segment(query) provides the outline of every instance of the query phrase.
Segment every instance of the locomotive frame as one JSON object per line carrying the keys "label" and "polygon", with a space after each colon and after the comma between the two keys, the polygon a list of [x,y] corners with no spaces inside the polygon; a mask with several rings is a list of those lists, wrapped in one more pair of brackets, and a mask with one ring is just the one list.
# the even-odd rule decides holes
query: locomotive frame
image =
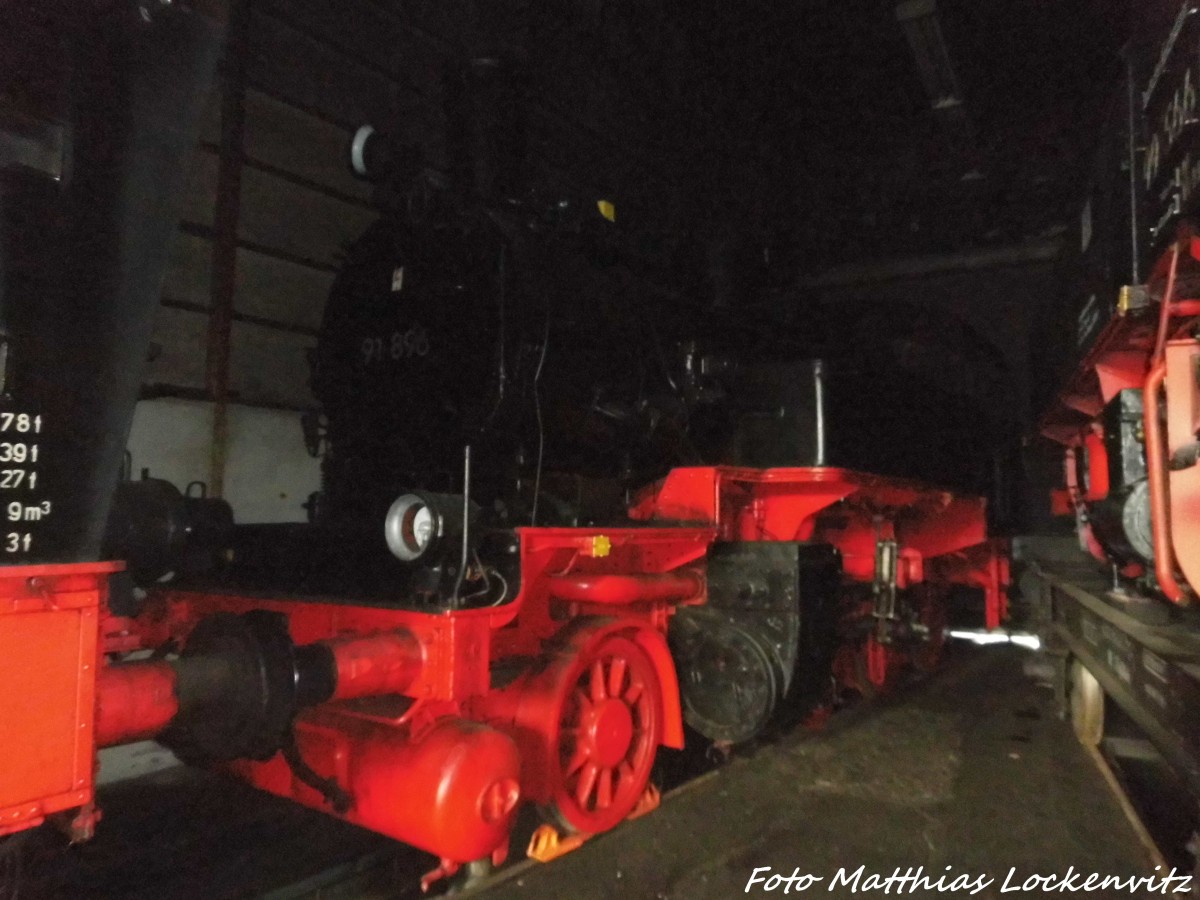
{"label": "locomotive frame", "polygon": [[[76,779],[67,799],[40,789],[9,766],[0,776],[5,834],[32,826],[69,805],[68,824],[74,837],[88,837],[97,819],[88,764],[95,748],[166,734],[194,760],[220,763],[251,784],[426,849],[443,861],[422,883],[426,886],[475,859],[503,860],[519,799],[550,809],[550,825],[584,838],[654,806],[651,766],[657,746],[682,747],[686,704],[667,632],[674,617],[707,604],[708,557],[719,545],[825,544],[847,584],[869,589],[858,601],[838,601],[838,624],[868,623],[842,632],[827,671],[845,684],[885,686],[905,664],[935,662],[948,592],[957,584],[985,589],[988,625],[997,626],[1006,612],[1007,559],[1003,542],[987,540],[984,503],[907,482],[827,467],[757,470],[712,467],[675,470],[638,497],[624,528],[520,528],[521,592],[504,606],[430,611],[165,589],[155,591],[137,618],[115,617],[103,607],[106,574],[112,567],[6,569],[3,607],[23,617],[38,638],[3,627],[5,674],[47,666],[43,653],[67,613],[85,625],[71,660],[60,660],[61,692],[28,685],[36,702],[22,722],[60,721],[59,733],[31,730],[25,743],[31,751],[58,744],[76,748],[60,765]],[[911,624],[928,629],[917,643],[903,640],[897,593],[929,592]],[[149,660],[115,662],[113,655],[158,648]],[[795,614],[805,618],[816,599],[792,596]],[[183,647],[183,654],[170,660],[161,651]]]}

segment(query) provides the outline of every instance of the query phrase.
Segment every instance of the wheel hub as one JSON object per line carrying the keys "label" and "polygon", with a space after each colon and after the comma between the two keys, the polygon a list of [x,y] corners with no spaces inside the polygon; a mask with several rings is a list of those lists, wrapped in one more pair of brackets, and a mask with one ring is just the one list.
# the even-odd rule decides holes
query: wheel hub
{"label": "wheel hub", "polygon": [[634,731],[633,719],[627,704],[615,698],[602,701],[585,716],[583,735],[588,745],[588,754],[599,766],[612,767],[625,758],[630,747]]}

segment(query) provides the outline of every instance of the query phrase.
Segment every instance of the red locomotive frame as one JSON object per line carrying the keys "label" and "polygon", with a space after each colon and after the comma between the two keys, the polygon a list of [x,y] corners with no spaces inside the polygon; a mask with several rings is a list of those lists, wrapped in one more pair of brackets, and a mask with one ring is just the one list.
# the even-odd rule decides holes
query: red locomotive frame
{"label": "red locomotive frame", "polygon": [[[1192,601],[1200,589],[1200,469],[1196,465],[1197,432],[1200,427],[1200,345],[1195,328],[1200,320],[1200,239],[1185,229],[1170,250],[1158,261],[1149,280],[1149,299],[1156,302],[1135,308],[1124,294],[1116,316],[1109,322],[1042,420],[1042,434],[1065,446],[1065,487],[1051,497],[1055,513],[1076,513],[1082,542],[1094,557],[1109,562],[1109,556],[1092,531],[1088,518],[1091,505],[1105,500],[1109,494],[1109,465],[1102,426],[1097,418],[1122,389],[1141,389],[1143,396],[1143,438],[1148,479],[1153,552],[1152,571],[1157,589],[1172,603],[1181,605]],[[1122,574],[1135,578],[1145,574],[1147,567],[1135,562],[1122,566]]]}
{"label": "red locomotive frame", "polygon": [[[109,566],[6,569],[0,582],[0,613],[22,611],[40,637],[29,641],[0,614],[0,656],[7,671],[42,665],[48,644],[61,645],[54,623],[74,604],[78,640],[57,681],[27,685],[39,715],[13,719],[12,708],[30,700],[0,699],[0,740],[19,735],[30,759],[70,746],[70,789],[27,784],[11,765],[0,771],[0,834],[36,825],[49,813],[75,808],[75,837],[87,837],[93,824],[90,767],[95,748],[154,736],[170,725],[179,710],[177,671],[167,658],[99,664],[108,654],[185,645],[197,625],[216,616],[264,611],[282,614],[293,645],[326,653],[335,677],[325,700],[295,715],[293,756],[234,760],[228,769],[256,786],[428,850],[443,860],[427,882],[477,858],[503,859],[516,806],[524,800],[552,810],[555,824],[579,836],[603,831],[655,804],[650,770],[658,746],[682,747],[684,734],[678,679],[665,631],[677,609],[706,604],[706,557],[715,543],[805,540],[833,545],[841,555],[844,582],[892,592],[917,587],[929,636],[919,654],[888,640],[886,620],[838,648],[834,676],[850,687],[884,686],[907,662],[928,664],[938,656],[950,588],[962,584],[984,589],[989,627],[1005,618],[1008,565],[1005,545],[987,537],[984,502],[904,481],[829,467],[756,470],[710,467],[677,469],[636,497],[629,514],[635,523],[613,528],[518,528],[521,587],[514,600],[498,607],[426,611],[170,590],[154,593],[136,620],[107,615],[102,600]],[[851,590],[838,613],[847,621],[872,618],[873,608]],[[69,713],[70,727],[51,733],[36,723]],[[886,584],[880,584],[880,547],[893,553]]]}

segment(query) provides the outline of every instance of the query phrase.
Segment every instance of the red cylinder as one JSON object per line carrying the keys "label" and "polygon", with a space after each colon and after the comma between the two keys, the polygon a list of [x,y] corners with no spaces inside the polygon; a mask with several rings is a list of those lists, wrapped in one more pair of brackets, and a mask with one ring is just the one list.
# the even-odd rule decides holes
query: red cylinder
{"label": "red cylinder", "polygon": [[349,699],[359,697],[402,692],[409,687],[420,672],[423,662],[420,642],[406,629],[368,637],[329,642],[336,664],[336,688],[332,699]]}
{"label": "red cylinder", "polygon": [[96,746],[107,746],[151,738],[160,732],[178,712],[178,702],[175,693],[176,675],[171,666],[164,661],[130,663],[108,666],[101,670],[97,683],[97,711],[95,729]]}

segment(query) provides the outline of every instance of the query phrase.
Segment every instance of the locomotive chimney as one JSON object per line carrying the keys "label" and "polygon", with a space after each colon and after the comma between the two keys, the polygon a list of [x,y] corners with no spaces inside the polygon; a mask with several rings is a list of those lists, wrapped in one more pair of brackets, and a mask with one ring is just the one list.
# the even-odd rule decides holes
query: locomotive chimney
{"label": "locomotive chimney", "polygon": [[446,83],[446,111],[451,174],[453,183],[466,195],[485,201],[508,196],[514,189],[521,159],[521,130],[517,96],[510,65],[497,54],[475,55],[464,64],[449,71]]}

